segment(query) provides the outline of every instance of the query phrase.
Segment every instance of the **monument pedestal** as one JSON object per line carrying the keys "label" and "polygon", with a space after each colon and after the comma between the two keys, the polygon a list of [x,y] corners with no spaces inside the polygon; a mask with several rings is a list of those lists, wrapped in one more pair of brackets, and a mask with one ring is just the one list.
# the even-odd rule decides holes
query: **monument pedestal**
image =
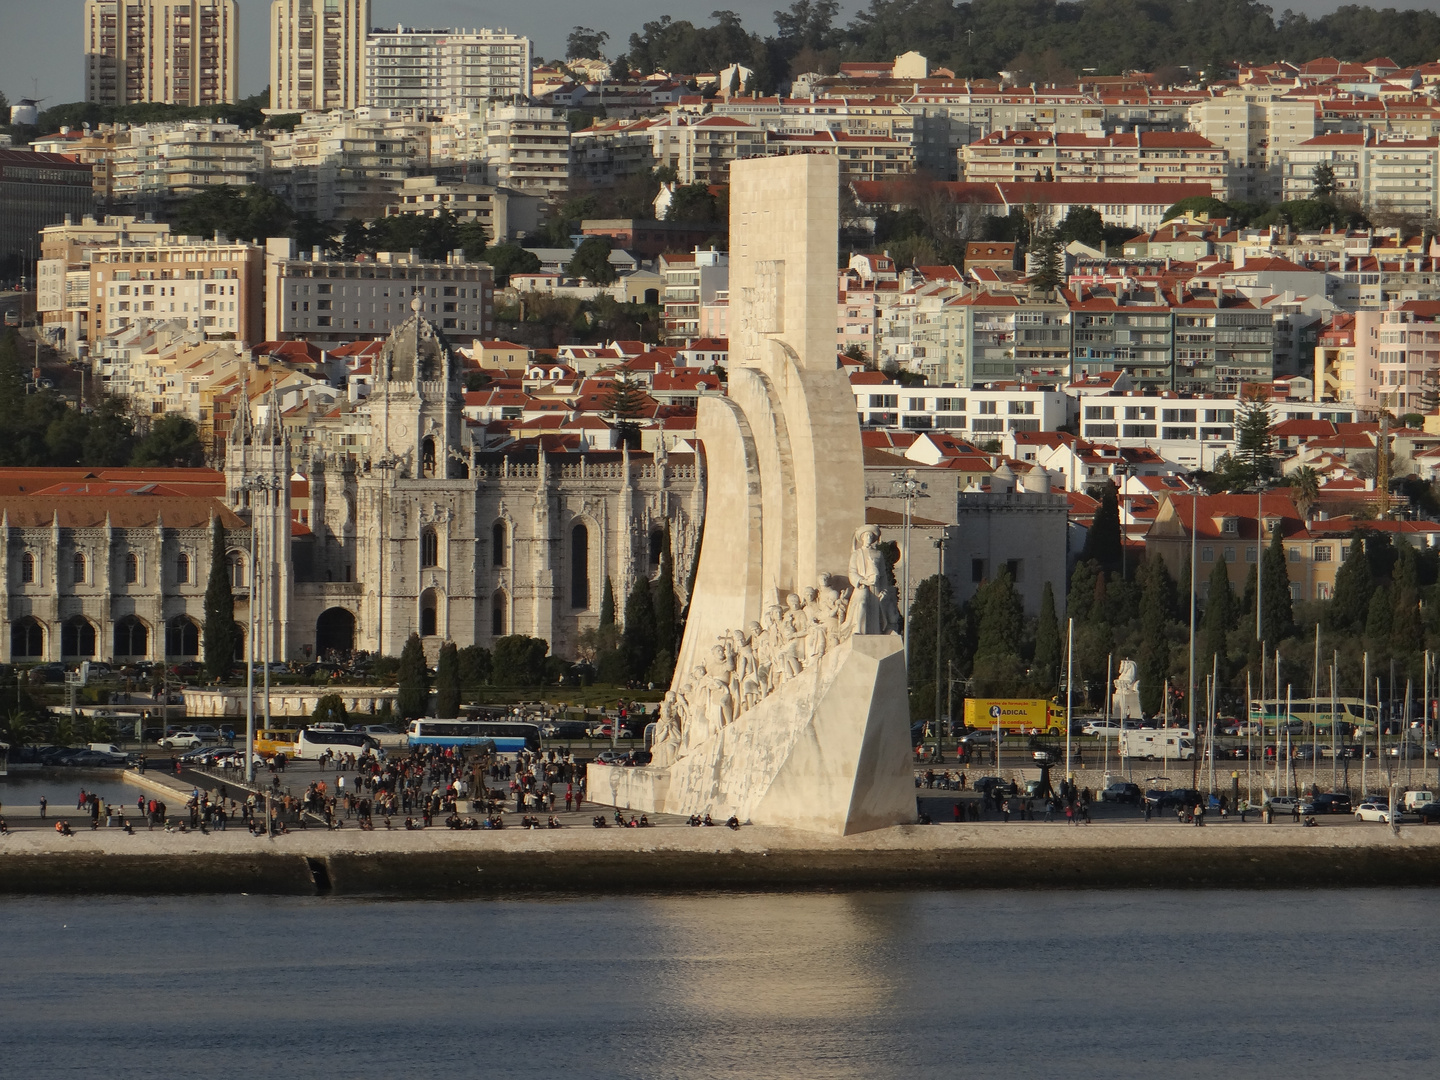
{"label": "monument pedestal", "polygon": [[589,799],[638,812],[709,816],[718,824],[734,816],[747,823],[802,828],[844,835],[913,822],[916,818],[903,647],[898,635],[857,635],[788,681],[753,708],[688,751],[669,767],[589,766],[587,777]]}

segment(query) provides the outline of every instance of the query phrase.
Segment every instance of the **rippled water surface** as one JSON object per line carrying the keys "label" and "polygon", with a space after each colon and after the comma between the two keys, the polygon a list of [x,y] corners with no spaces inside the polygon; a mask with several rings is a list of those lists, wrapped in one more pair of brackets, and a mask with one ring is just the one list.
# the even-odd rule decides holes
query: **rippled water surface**
{"label": "rippled water surface", "polygon": [[618,898],[590,900],[373,903],[251,898],[0,900],[0,1077],[169,1077],[210,1076],[759,1078],[926,1077],[1364,1077],[1434,1074],[1436,1030],[1431,986],[1440,936],[1429,891],[946,893]]}

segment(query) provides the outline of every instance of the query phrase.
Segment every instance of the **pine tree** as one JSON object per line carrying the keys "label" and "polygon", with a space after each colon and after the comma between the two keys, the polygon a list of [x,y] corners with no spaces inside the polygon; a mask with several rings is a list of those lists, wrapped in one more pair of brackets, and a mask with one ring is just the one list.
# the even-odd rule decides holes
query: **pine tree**
{"label": "pine tree", "polygon": [[1252,483],[1260,482],[1270,475],[1273,465],[1273,439],[1271,434],[1273,415],[1266,392],[1262,390],[1250,390],[1245,393],[1236,418],[1236,458],[1243,461]]}
{"label": "pine tree", "polygon": [[615,618],[616,608],[612,578],[607,574],[604,583],[599,619],[599,626],[604,627],[610,627],[615,625]]}
{"label": "pine tree", "polygon": [[1288,567],[1281,534],[1281,529],[1277,527],[1272,534],[1272,541],[1264,556],[1263,571],[1263,599],[1262,622],[1264,638],[1273,646],[1293,633],[1293,614]]}
{"label": "pine tree", "polygon": [[429,677],[423,648],[419,635],[412,633],[406,641],[399,659],[398,678],[397,711],[402,720],[407,721],[425,715],[429,696]]}
{"label": "pine tree", "polygon": [[1048,228],[1036,233],[1030,254],[1033,271],[1030,277],[1030,282],[1035,288],[1047,291],[1057,289],[1064,280],[1064,251],[1057,230]]}
{"label": "pine tree", "polygon": [[656,646],[655,631],[655,614],[649,580],[641,574],[637,579],[626,601],[622,646],[631,680],[644,680],[654,658]]}
{"label": "pine tree", "polygon": [[217,517],[212,524],[211,563],[203,610],[204,671],[210,679],[222,679],[228,676],[233,668],[239,640],[237,625],[234,618],[234,602],[224,530]]}
{"label": "pine tree", "polygon": [[441,648],[438,656],[435,679],[436,695],[436,714],[438,718],[450,719],[458,717],[461,698],[460,665],[457,645],[452,642],[446,642]]}
{"label": "pine tree", "polygon": [[1096,561],[1103,571],[1112,573],[1121,571],[1123,564],[1122,536],[1117,493],[1114,485],[1107,485],[1102,495],[1080,557],[1081,561]]}
{"label": "pine tree", "polygon": [[1229,577],[1228,562],[1222,557],[1211,572],[1207,599],[1202,624],[1201,660],[1207,660],[1213,656],[1218,656],[1222,673],[1226,667],[1227,641],[1229,633],[1236,628],[1238,613],[1237,603]]}
{"label": "pine tree", "polygon": [[646,395],[636,382],[626,376],[617,379],[612,383],[604,404],[604,411],[610,413],[614,421],[618,446],[628,446],[633,450],[639,449],[639,428],[636,421],[646,406]]}
{"label": "pine tree", "polygon": [[1051,584],[1047,580],[1042,593],[1041,604],[1036,629],[1034,654],[1032,664],[1032,675],[1035,685],[1047,695],[1053,691],[1058,683],[1060,663],[1063,657],[1063,638],[1058,618]]}
{"label": "pine tree", "polygon": [[1333,596],[1326,609],[1327,630],[1344,633],[1359,632],[1366,625],[1375,583],[1369,560],[1364,549],[1367,541],[1356,534],[1352,535],[1349,554],[1336,574]]}

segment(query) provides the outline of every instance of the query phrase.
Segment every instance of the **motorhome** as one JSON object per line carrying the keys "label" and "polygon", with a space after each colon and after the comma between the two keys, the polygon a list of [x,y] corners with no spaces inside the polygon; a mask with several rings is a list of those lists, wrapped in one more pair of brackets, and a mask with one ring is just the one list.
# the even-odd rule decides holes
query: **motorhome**
{"label": "motorhome", "polygon": [[1180,728],[1125,730],[1120,733],[1120,753],[1122,757],[1152,760],[1160,759],[1189,760],[1196,756],[1193,730]]}

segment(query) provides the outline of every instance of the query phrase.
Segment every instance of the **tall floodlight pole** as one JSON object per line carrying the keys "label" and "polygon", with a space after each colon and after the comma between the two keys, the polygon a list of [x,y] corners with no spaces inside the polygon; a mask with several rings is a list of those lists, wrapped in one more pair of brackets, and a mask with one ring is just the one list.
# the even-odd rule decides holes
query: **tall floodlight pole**
{"label": "tall floodlight pole", "polygon": [[1429,688],[1430,666],[1430,652],[1427,648],[1424,653],[1424,658],[1422,710],[1422,783],[1428,783],[1429,733],[1430,715],[1430,695]]}
{"label": "tall floodlight pole", "polygon": [[933,541],[937,552],[937,571],[934,594],[935,599],[936,643],[935,678],[935,717],[936,739],[936,761],[943,761],[943,734],[941,725],[942,675],[941,659],[943,650],[942,642],[943,610],[941,602],[941,584],[944,574],[944,550],[946,539],[943,534]]}
{"label": "tall floodlight pole", "polygon": [[1364,655],[1362,685],[1362,705],[1360,753],[1362,764],[1362,780],[1360,796],[1364,797],[1368,784],[1368,771],[1365,753],[1366,745],[1365,732],[1368,721],[1369,654],[1367,650]]}
{"label": "tall floodlight pole", "polygon": [[1189,707],[1189,724],[1193,737],[1198,712],[1196,705],[1195,652],[1196,618],[1196,569],[1198,522],[1198,490],[1192,496],[1191,548],[1190,555],[1189,609],[1188,695]]}
{"label": "tall floodlight pole", "polygon": [[[1257,491],[1257,532],[1256,565],[1257,574],[1256,587],[1256,639],[1262,643],[1262,658],[1264,638],[1262,619],[1263,599],[1262,581],[1263,573],[1264,539],[1263,491]],[[1276,692],[1278,705],[1278,682]],[[1263,686],[1262,688],[1262,706],[1263,704]]]}
{"label": "tall floodlight pole", "polygon": [[255,779],[254,748],[256,734],[254,700],[254,663],[255,651],[254,642],[256,622],[255,618],[257,565],[256,558],[256,528],[252,509],[250,520],[249,572],[249,594],[247,600],[247,615],[246,658],[247,662],[246,685],[246,782],[253,785]]}

